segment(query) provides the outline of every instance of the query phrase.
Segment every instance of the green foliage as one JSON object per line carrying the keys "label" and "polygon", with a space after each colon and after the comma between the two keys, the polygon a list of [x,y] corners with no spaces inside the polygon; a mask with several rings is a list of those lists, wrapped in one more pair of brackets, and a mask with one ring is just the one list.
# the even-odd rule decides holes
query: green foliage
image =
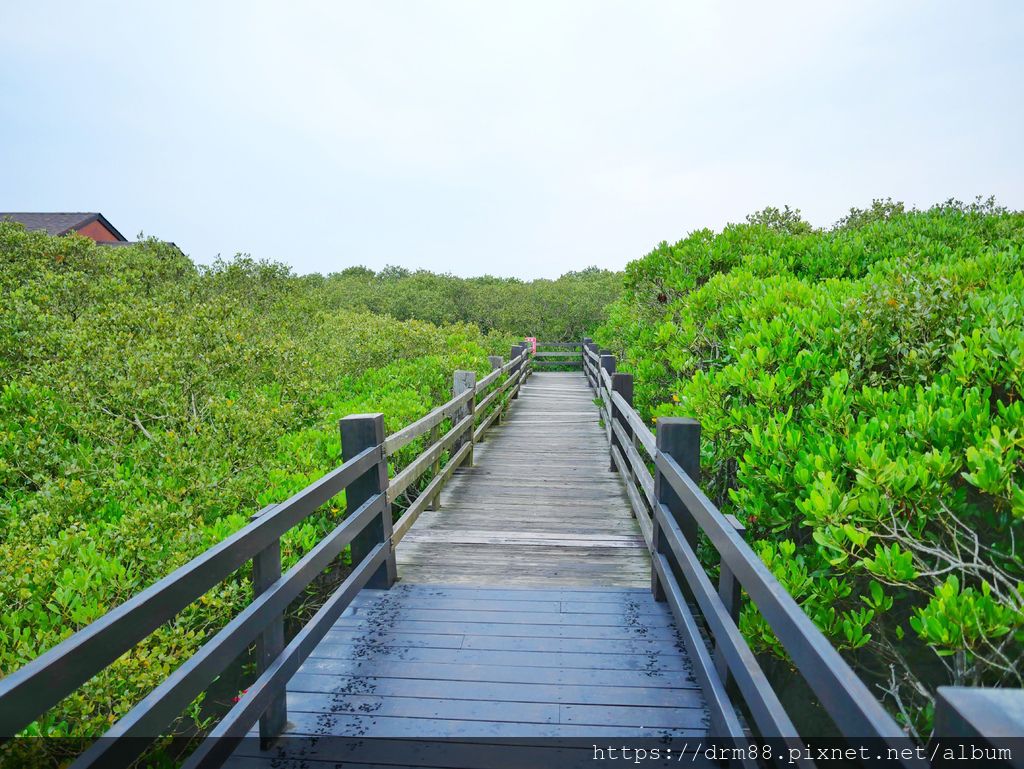
{"label": "green foliage", "polygon": [[[769,209],[721,232],[697,231],[673,245],[664,243],[626,269],[625,290],[596,338],[621,356],[621,368],[635,373],[635,400],[644,417],[693,415],[703,423],[702,473],[706,492],[722,509],[744,519],[752,545],[823,631],[872,680],[889,683],[890,702],[913,729],[927,727],[929,692],[942,683],[1021,686],[1024,666],[1024,566],[1017,548],[1024,524],[1024,215],[1005,211],[989,201],[966,205],[952,201],[921,212],[887,200],[856,211],[828,231],[801,226],[798,213]],[[757,611],[745,608],[742,629],[758,648],[782,652]]]}
{"label": "green foliage", "polygon": [[770,206],[746,217],[748,224],[761,226],[795,235],[808,233],[813,229],[809,223],[803,220],[799,209],[792,209],[786,204],[782,210]]}
{"label": "green foliage", "polygon": [[487,276],[467,279],[424,271],[411,272],[405,268],[389,267],[375,274],[366,267],[353,267],[328,276],[319,290],[326,305],[342,308],[359,308],[401,319],[419,318],[438,324],[473,323],[486,332],[497,330],[521,336],[527,334],[546,341],[578,340],[591,333],[606,317],[605,309],[621,291],[621,274],[593,268],[568,273],[555,280],[536,280],[525,282],[518,279]]}
{"label": "green foliage", "polygon": [[[452,370],[459,368],[489,372],[488,353],[508,354],[511,338],[464,324],[443,326],[330,307],[311,278],[297,278],[285,267],[242,258],[199,269],[172,247],[155,242],[109,249],[79,237],[55,238],[0,223],[0,291],[6,299],[0,311],[0,604],[0,675],[11,672],[238,529],[264,504],[281,501],[340,464],[337,419],[349,413],[383,411],[391,431],[407,424],[450,397]],[[245,568],[191,606],[28,729],[43,736],[96,735],[161,681],[251,598]],[[293,563],[345,515],[343,494],[288,534],[283,541],[285,567]]]}

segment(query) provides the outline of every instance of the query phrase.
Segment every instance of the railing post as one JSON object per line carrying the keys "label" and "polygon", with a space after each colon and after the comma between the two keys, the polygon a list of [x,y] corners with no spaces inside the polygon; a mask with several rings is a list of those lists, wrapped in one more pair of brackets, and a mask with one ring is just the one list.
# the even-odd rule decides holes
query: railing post
{"label": "railing post", "polygon": [[[625,373],[612,373],[612,392],[618,393],[631,407],[633,400],[633,375]],[[625,416],[615,404],[613,398],[609,402],[611,420],[613,424],[617,421],[628,436],[632,439],[633,431]],[[625,461],[627,457],[627,451],[616,436],[613,429],[611,433],[611,439],[609,451],[610,461],[610,470],[615,471],[616,467],[612,454],[612,450],[616,446]],[[631,480],[634,474],[630,472]],[[631,468],[627,459],[626,464]]]}
{"label": "railing post", "polygon": [[[252,583],[254,599],[258,597],[279,579],[282,573],[280,540],[279,537],[252,558]],[[257,677],[266,671],[285,648],[284,629],[284,614],[273,618],[256,640]],[[261,749],[267,750],[274,740],[284,732],[287,724],[286,689],[281,686],[260,718],[259,725]],[[251,517],[255,519],[273,510],[277,505],[268,505]]]}
{"label": "railing post", "polygon": [[[377,494],[386,493],[388,484],[387,460],[382,445],[385,437],[383,413],[350,415],[339,420],[342,445],[343,460],[348,461],[368,448],[380,447],[380,460],[345,489],[347,510],[353,511]],[[359,564],[378,543],[387,542],[388,556],[368,582],[367,588],[386,589],[396,582],[397,572],[394,552],[390,543],[393,530],[391,505],[386,503],[381,516],[356,535],[351,544],[351,559],[353,568]]]}
{"label": "railing post", "polygon": [[[970,687],[966,686],[939,686],[936,690],[933,731],[926,749],[929,755],[936,755],[941,745],[947,750],[959,743],[967,747],[983,749],[994,765],[1020,767],[1019,755],[1013,751],[1020,735],[1024,733],[1024,691],[1019,688]],[[993,757],[1001,753],[1006,762],[996,764]],[[944,761],[940,759],[935,765],[953,765],[954,760]]]}
{"label": "railing post", "polygon": [[581,360],[583,367],[583,372],[589,381],[589,376],[586,367],[588,362],[588,358],[585,351],[588,349],[588,345],[592,343],[592,338],[588,337],[583,337],[581,345]]}
{"label": "railing post", "polygon": [[[741,604],[741,585],[730,568],[723,559],[720,564],[718,592],[727,613],[738,627]],[[725,686],[730,686],[730,675],[727,662],[724,656],[720,643],[716,643],[714,655],[715,666],[719,676]],[[742,538],[745,533],[745,527],[734,515],[729,514],[724,516]]]}
{"label": "railing post", "polygon": [[[475,391],[476,375],[474,371],[458,370],[454,372],[453,383],[453,397],[457,397],[471,390]],[[467,432],[455,440],[452,449],[453,453],[461,448],[467,442],[471,443],[467,459],[466,466],[472,466],[474,457],[473,438],[473,420],[471,420]],[[458,423],[469,416],[475,414],[475,404],[476,398],[475,393],[467,403],[459,408],[452,417],[453,425]]]}
{"label": "railing post", "polygon": [[[504,365],[504,360],[502,356],[488,356],[488,358],[492,371],[499,369]],[[497,415],[495,419],[495,424],[501,424],[502,414],[500,407],[500,402],[496,399],[495,404],[495,408],[497,408]]]}
{"label": "railing post", "polygon": [[[524,349],[524,345],[513,345],[511,348],[510,360],[516,358],[521,355]],[[509,371],[509,377],[516,375],[522,367],[522,360]],[[513,391],[509,399],[518,399],[518,388],[513,388]]]}
{"label": "railing post", "polygon": [[[656,427],[656,450],[675,459],[696,484],[700,481],[700,422],[690,418],[671,417],[658,419]],[[697,541],[697,526],[696,521],[660,471],[656,467],[654,481],[655,498],[659,504],[664,504],[677,522],[690,546],[696,551]],[[652,517],[652,555],[671,552],[661,540],[657,512]],[[664,589],[657,581],[656,572],[652,567],[652,591],[657,601],[665,600]]]}
{"label": "railing post", "polygon": [[[598,395],[604,403],[608,418],[606,426],[607,440],[611,443],[612,436],[611,417],[611,401],[610,392],[606,393],[604,389],[603,378],[598,371]],[[603,350],[601,354],[600,363],[600,369],[606,371],[610,377],[614,374],[616,366],[615,358],[611,355],[609,351]]]}

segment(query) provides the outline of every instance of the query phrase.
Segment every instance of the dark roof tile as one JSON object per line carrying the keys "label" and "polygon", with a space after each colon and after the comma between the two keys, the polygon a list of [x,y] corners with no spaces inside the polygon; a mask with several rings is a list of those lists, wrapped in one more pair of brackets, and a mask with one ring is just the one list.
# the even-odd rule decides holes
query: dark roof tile
{"label": "dark roof tile", "polygon": [[110,232],[122,241],[126,240],[100,213],[96,212],[0,212],[0,222],[7,219],[21,223],[29,230],[43,230],[54,236],[63,235],[73,230],[77,230],[98,219]]}

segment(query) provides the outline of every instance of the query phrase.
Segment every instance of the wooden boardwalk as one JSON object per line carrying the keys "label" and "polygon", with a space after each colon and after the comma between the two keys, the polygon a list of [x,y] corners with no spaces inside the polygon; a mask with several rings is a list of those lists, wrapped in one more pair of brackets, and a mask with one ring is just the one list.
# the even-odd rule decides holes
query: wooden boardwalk
{"label": "wooden boardwalk", "polygon": [[[399,582],[389,590],[363,590],[292,678],[287,687],[288,736],[313,740],[298,749],[302,760],[338,758],[326,738],[450,738],[491,741],[512,738],[700,738],[708,733],[708,710],[667,604],[655,602],[650,591],[650,557],[619,478],[609,470],[609,455],[592,394],[581,374],[543,373],[529,379],[507,421],[477,446],[474,466],[458,469],[437,510],[424,512],[397,549]],[[285,739],[277,750],[260,751],[255,741],[244,742],[232,764],[296,760],[295,740]],[[593,762],[591,751],[526,762],[538,765]],[[418,766],[475,766],[437,756],[409,762]]]}
{"label": "wooden boardwalk", "polygon": [[[256,676],[185,761],[185,769],[231,767],[438,767],[474,769],[593,766],[596,760],[708,766],[707,739],[731,741],[742,748],[753,735],[783,735],[790,751],[804,744],[777,693],[738,628],[743,604],[757,608],[840,733],[856,742],[868,738],[902,750],[906,733],[745,541],[742,522],[719,511],[700,489],[700,423],[692,418],[658,418],[656,435],[632,406],[633,376],[616,371],[616,357],[587,340],[514,345],[507,363],[495,357],[492,372],[474,382],[472,372],[453,372],[453,398],[389,435],[382,414],[352,414],[339,421],[343,463],[289,497],[260,510],[247,525],[0,680],[0,741],[14,737],[218,585],[251,563],[252,601],[76,758],[75,767],[130,766],[159,735],[174,732],[177,717],[256,642]],[[935,734],[942,739],[1020,729],[992,719],[993,695],[982,689],[938,687]],[[285,572],[279,540],[343,491],[348,514]],[[285,610],[348,547],[353,569],[311,618],[287,638]],[[716,586],[696,553],[700,541],[713,547],[719,555]],[[616,744],[648,749],[647,756],[600,755]],[[580,374],[530,373],[536,368],[580,366]],[[416,496],[396,521],[391,504],[408,493]],[[1012,709],[1024,696],[1017,690],[999,699]],[[395,458],[416,440],[416,459]],[[900,757],[900,766],[921,766],[919,759]]]}
{"label": "wooden boardwalk", "polygon": [[399,578],[404,582],[485,585],[558,587],[650,587],[650,557],[618,474],[609,470],[609,454],[592,393],[581,373],[541,373],[529,378],[506,422],[489,430],[485,441],[477,445],[474,466],[458,468],[444,493],[440,510],[424,512],[396,550]]}

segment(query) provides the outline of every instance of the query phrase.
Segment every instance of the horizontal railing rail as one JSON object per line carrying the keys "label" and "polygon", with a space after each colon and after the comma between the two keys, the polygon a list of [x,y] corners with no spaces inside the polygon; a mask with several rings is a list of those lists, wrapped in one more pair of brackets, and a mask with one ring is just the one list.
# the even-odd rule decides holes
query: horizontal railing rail
{"label": "horizontal railing rail", "polygon": [[533,365],[544,368],[578,369],[582,367],[581,352],[583,342],[536,341],[535,346]]}
{"label": "horizontal railing rail", "polygon": [[106,667],[278,539],[383,458],[380,449],[367,448],[357,456],[279,505],[110,612],[0,681],[0,737],[11,737]]}
{"label": "horizontal railing rail", "polygon": [[[433,430],[425,449],[389,482],[387,496],[392,503],[429,473],[431,477],[422,491],[417,487],[417,494],[394,525],[391,540],[393,547],[398,544],[426,508],[439,506],[442,488],[457,468],[467,460],[472,461],[474,444],[480,441],[488,428],[498,421],[518,394],[519,388],[529,373],[534,360],[525,345],[513,346],[510,360],[504,363],[496,356],[491,359],[493,371],[477,383],[474,372],[456,371],[454,397],[411,425],[392,435],[384,444],[389,456],[429,430]],[[439,435],[438,427],[447,420],[454,423],[443,435]],[[394,451],[388,450],[388,442],[402,433],[409,433],[394,442]],[[449,452],[449,458],[442,468],[440,461],[444,452]]]}
{"label": "horizontal railing rail", "polygon": [[[610,467],[622,476],[630,503],[652,555],[652,589],[658,599],[668,601],[694,663],[694,672],[708,699],[714,733],[742,739],[746,734],[727,693],[734,685],[758,734],[764,738],[783,738],[801,755],[802,742],[782,703],[738,628],[742,592],[764,617],[788,655],[841,733],[856,738],[878,738],[897,749],[905,733],[743,538],[744,527],[734,516],[722,514],[698,488],[700,423],[690,419],[658,419],[654,435],[632,405],[633,383],[631,374],[616,372],[616,358],[587,339],[581,356],[583,372],[593,390],[609,443]],[[702,533],[720,556],[718,586],[714,585],[697,556],[697,542]],[[710,649],[698,627],[697,616],[701,617],[714,644]],[[905,758],[905,766],[922,765],[916,758]],[[809,767],[814,763],[803,753],[802,764]]]}
{"label": "horizontal railing rail", "polygon": [[[252,562],[253,600],[76,759],[74,767],[127,766],[255,641],[258,677],[186,762],[185,766],[211,766],[220,764],[257,720],[265,744],[280,734],[286,726],[285,684],[363,586],[389,587],[396,578],[394,548],[428,502],[437,504],[441,486],[472,453],[473,446],[510,406],[531,371],[532,357],[527,345],[516,345],[508,362],[491,357],[492,372],[476,383],[474,371],[456,371],[453,398],[401,430],[385,437],[382,414],[354,415],[339,420],[344,463],[286,500],[263,508],[249,524],[0,681],[0,742],[10,739],[247,563]],[[289,606],[349,546],[353,570],[287,646],[284,640],[284,616]],[[280,538],[344,491],[348,513],[338,525],[282,575]],[[388,459],[426,435],[426,445],[389,480]],[[391,505],[433,473],[397,522],[393,522]]]}

